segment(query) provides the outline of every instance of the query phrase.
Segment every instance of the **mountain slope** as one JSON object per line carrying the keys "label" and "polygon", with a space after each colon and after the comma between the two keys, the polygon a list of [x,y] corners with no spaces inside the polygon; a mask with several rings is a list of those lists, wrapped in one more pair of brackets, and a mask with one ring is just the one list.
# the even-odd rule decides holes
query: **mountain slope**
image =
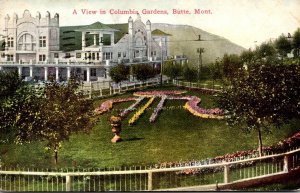
{"label": "mountain slope", "polygon": [[[245,48],[233,43],[228,40],[224,38],[207,32],[195,27],[186,25],[176,25],[160,23],[152,23],[152,30],[158,29],[164,31],[164,32],[173,35],[169,37],[169,43],[170,55],[179,55],[183,54],[187,56],[190,63],[194,64],[198,64],[199,59],[199,55],[197,52],[197,48],[202,47],[204,48],[204,53],[202,54],[203,64],[208,64],[206,63],[214,62],[217,57],[222,58],[225,53],[232,54],[240,54]],[[192,41],[194,40],[198,40],[198,35],[201,35],[201,39],[205,40],[207,41]]]}

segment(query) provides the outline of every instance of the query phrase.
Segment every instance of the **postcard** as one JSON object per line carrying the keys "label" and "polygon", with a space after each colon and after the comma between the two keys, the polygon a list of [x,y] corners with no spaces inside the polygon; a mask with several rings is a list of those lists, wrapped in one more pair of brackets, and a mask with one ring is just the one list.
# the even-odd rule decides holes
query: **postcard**
{"label": "postcard", "polygon": [[0,173],[0,191],[202,191],[221,190],[262,191],[299,190],[300,143],[299,136],[299,99],[300,13],[300,2],[296,0],[86,0],[0,0]]}

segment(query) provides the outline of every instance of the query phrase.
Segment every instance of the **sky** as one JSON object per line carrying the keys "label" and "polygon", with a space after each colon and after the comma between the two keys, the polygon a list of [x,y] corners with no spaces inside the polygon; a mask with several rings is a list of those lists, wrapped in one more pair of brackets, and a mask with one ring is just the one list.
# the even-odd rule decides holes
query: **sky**
{"label": "sky", "polygon": [[[178,24],[194,26],[203,30],[226,38],[233,42],[246,48],[253,47],[265,41],[276,38],[283,33],[286,35],[293,32],[300,27],[300,0],[0,0],[0,34],[3,34],[4,24],[4,18],[7,13],[11,18],[13,13],[17,13],[20,19],[25,9],[29,10],[34,18],[38,10],[43,18],[48,10],[52,18],[56,12],[60,17],[60,26],[87,25],[98,21],[109,24],[114,23],[127,23],[129,16],[136,18],[136,14],[111,14],[109,10],[134,10],[139,12],[143,22],[149,20],[153,23],[161,23]],[[169,14],[143,14],[142,9],[151,10],[160,10],[165,11]],[[173,9],[189,10],[191,14],[173,14]],[[208,14],[194,14],[195,9],[206,10]],[[84,9],[91,11],[96,11],[96,14],[82,14]],[[102,9],[102,14],[99,13]],[[107,12],[104,15],[103,11]],[[77,14],[73,11],[76,10]]]}

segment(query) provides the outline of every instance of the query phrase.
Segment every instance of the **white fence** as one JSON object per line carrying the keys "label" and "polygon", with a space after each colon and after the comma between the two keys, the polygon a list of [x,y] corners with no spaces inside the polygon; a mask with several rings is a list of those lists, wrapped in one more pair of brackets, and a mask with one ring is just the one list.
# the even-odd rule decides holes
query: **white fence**
{"label": "white fence", "polygon": [[241,181],[257,179],[261,177],[269,177],[288,173],[300,166],[300,148],[295,148],[285,153],[266,155],[259,157],[255,154],[245,157],[236,157],[232,162],[223,162],[197,161],[181,164],[179,163],[174,166],[129,167],[104,169],[90,169],[82,170],[78,169],[66,170],[51,170],[47,169],[36,171],[20,169],[11,169],[1,168],[0,173],[0,190],[7,191],[136,191],[159,190],[171,190],[179,187],[204,186],[211,185],[212,188],[216,187],[216,182],[220,186]]}
{"label": "white fence", "polygon": [[217,84],[213,84],[211,85],[204,83],[199,83],[191,82],[191,83],[189,82],[177,80],[173,80],[173,84],[177,86],[185,87],[195,89],[208,89],[217,90],[217,91],[222,89],[222,86]]}
{"label": "white fence", "polygon": [[[83,94],[89,98],[97,98],[101,97],[110,96],[132,90],[144,88],[152,86],[160,85],[160,78],[154,78],[156,79],[152,79],[142,82],[143,81],[135,82],[128,82],[117,85],[118,84],[111,84],[114,82],[110,81],[93,82],[82,84],[84,85],[80,86],[79,90],[83,92]],[[168,84],[172,82],[168,79],[163,79],[163,84]]]}

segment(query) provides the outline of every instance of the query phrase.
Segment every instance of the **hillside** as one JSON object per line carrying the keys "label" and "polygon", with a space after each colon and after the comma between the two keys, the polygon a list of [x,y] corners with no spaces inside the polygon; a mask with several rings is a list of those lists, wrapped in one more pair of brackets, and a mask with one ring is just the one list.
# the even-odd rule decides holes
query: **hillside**
{"label": "hillside", "polygon": [[[235,44],[224,38],[207,32],[195,27],[186,25],[175,25],[159,23],[152,23],[152,30],[159,29],[167,33],[172,34],[169,38],[169,47],[171,55],[178,55],[182,54],[186,55],[191,63],[198,64],[199,56],[197,52],[197,48],[202,47],[204,48],[203,59],[203,64],[208,64],[206,63],[214,62],[217,57],[223,57],[224,53],[235,54],[239,54],[245,49],[237,44]],[[208,41],[190,41],[193,40],[197,40],[199,35],[201,35],[201,39]]]}

